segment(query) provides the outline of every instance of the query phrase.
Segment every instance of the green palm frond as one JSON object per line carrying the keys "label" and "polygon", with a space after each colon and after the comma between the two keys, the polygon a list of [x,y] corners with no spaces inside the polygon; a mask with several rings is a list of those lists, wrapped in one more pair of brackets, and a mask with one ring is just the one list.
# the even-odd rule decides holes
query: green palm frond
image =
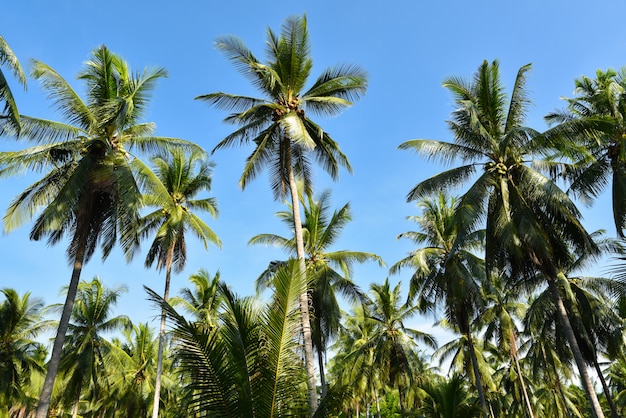
{"label": "green palm frond", "polygon": [[97,121],[92,109],[82,100],[71,86],[54,69],[42,62],[33,59],[31,74],[33,78],[39,80],[45,90],[48,91],[48,96],[52,101],[55,106],[68,121],[71,124],[78,126],[92,134],[97,125]]}

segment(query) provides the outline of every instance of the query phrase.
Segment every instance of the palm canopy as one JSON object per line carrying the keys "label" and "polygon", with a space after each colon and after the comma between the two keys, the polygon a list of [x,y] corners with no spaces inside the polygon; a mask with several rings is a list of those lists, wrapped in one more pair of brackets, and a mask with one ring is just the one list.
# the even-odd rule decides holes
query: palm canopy
{"label": "palm canopy", "polygon": [[80,282],[71,322],[68,328],[68,333],[65,343],[59,370],[68,378],[64,394],[70,402],[78,402],[85,386],[89,387],[89,395],[93,401],[97,401],[101,395],[101,391],[107,386],[107,382],[104,358],[111,349],[111,344],[103,337],[104,333],[117,331],[131,326],[129,318],[125,316],[119,316],[111,317],[111,313],[122,293],[126,291],[126,287],[110,289],[103,285],[100,279],[96,277],[90,282]]}
{"label": "palm canopy", "polygon": [[348,160],[336,142],[322,128],[309,118],[308,114],[329,116],[337,114],[349,106],[365,92],[367,85],[365,72],[357,66],[341,65],[324,70],[309,89],[305,89],[313,64],[307,27],[306,17],[291,17],[286,20],[279,35],[268,28],[266,46],[267,62],[262,62],[251,52],[239,38],[232,36],[219,38],[216,45],[236,67],[264,95],[259,98],[219,92],[196,97],[231,113],[224,122],[239,126],[237,130],[223,139],[214,150],[239,144],[254,143],[254,150],[247,160],[240,182],[243,189],[264,168],[269,167],[271,172],[271,184],[276,199],[284,196],[289,188],[289,174],[292,170],[310,185],[311,170],[309,152],[313,153],[314,158],[333,178],[337,178],[339,165],[351,170]]}
{"label": "palm canopy", "polygon": [[[375,261],[382,266],[383,260],[374,253],[345,250],[329,251],[351,218],[350,204],[348,203],[331,213],[330,191],[325,191],[316,198],[310,195],[300,198],[304,208],[304,219],[302,225],[307,272],[310,278],[312,287],[311,300],[314,311],[311,317],[314,334],[314,343],[320,350],[325,351],[327,339],[335,337],[339,329],[340,309],[336,294],[338,292],[352,302],[364,301],[366,297],[352,281],[352,267],[355,262]],[[273,234],[261,234],[253,237],[248,243],[255,244],[275,245],[282,248],[292,256],[296,256],[295,237],[288,238]],[[285,261],[273,261],[257,280],[257,291],[266,288],[271,284],[271,278],[278,267],[288,263]],[[293,210],[277,212],[277,216],[290,228],[293,223]]]}
{"label": "palm canopy", "polygon": [[572,248],[580,252],[595,251],[595,246],[580,222],[581,215],[575,205],[557,184],[529,165],[533,158],[546,155],[554,150],[553,145],[534,130],[523,125],[529,102],[525,89],[526,74],[530,69],[530,64],[520,68],[509,100],[500,81],[499,65],[497,61],[490,63],[484,61],[470,82],[452,77],[443,83],[454,95],[457,106],[448,124],[454,136],[454,143],[431,140],[411,140],[400,145],[400,149],[412,149],[428,158],[439,159],[449,164],[458,158],[467,164],[446,171],[421,182],[410,191],[407,197],[409,201],[426,197],[438,190],[467,183],[476,175],[477,176],[460,199],[456,212],[460,237],[474,230],[486,219],[486,258],[489,271],[495,267],[494,263],[506,254],[510,267],[516,269],[523,269],[530,259],[536,268],[553,270],[556,265],[565,265],[571,262]]}
{"label": "palm canopy", "polygon": [[561,144],[558,155],[566,159],[553,167],[553,173],[561,175],[571,182],[569,191],[584,202],[590,205],[609,185],[611,187],[614,221],[618,236],[623,237],[623,231],[626,226],[626,171],[624,167],[626,162],[626,95],[626,67],[618,71],[611,69],[605,71],[597,70],[594,78],[583,76],[575,81],[575,98],[566,98],[567,108],[563,111],[556,111],[544,117],[548,122],[556,125],[545,134],[555,137]]}
{"label": "palm canopy", "polygon": [[207,212],[215,218],[218,212],[216,200],[212,198],[195,198],[197,194],[211,189],[212,164],[206,160],[204,153],[198,152],[185,153],[181,149],[171,150],[170,155],[159,155],[152,158],[153,171],[139,160],[135,160],[133,164],[138,174],[138,178],[145,191],[142,198],[144,206],[156,208],[142,218],[141,235],[145,237],[156,231],[154,240],[147,254],[145,265],[149,268],[156,260],[158,269],[174,267],[176,271],[183,271],[186,261],[186,248],[185,233],[189,230],[201,241],[207,250],[209,243],[221,245],[221,241],[213,231],[193,210]]}
{"label": "palm canopy", "polygon": [[422,199],[417,205],[422,208],[422,215],[408,218],[420,225],[421,231],[411,231],[400,234],[397,238],[407,238],[418,244],[425,244],[422,248],[412,251],[409,255],[392,266],[390,271],[395,274],[405,267],[414,270],[411,280],[408,299],[411,301],[418,297],[417,305],[422,311],[443,308],[446,318],[457,326],[463,334],[468,333],[470,323],[480,307],[481,295],[481,287],[485,281],[484,261],[477,254],[484,246],[484,230],[475,231],[463,237],[463,243],[457,240],[457,225],[454,219],[456,200],[441,191],[436,199]]}
{"label": "palm canopy", "polygon": [[20,295],[13,289],[5,288],[0,291],[5,299],[0,305],[0,395],[1,405],[10,405],[16,402],[22,391],[24,386],[30,382],[33,373],[44,373],[43,362],[45,355],[45,347],[35,340],[40,333],[50,327],[50,321],[41,320],[43,304],[41,300],[30,297],[30,292]]}
{"label": "palm canopy", "polygon": [[[102,46],[94,50],[90,59],[77,77],[86,84],[87,92],[85,100],[53,69],[40,61],[33,61],[32,76],[40,81],[53,103],[67,122],[57,122],[22,115],[20,138],[35,142],[35,146],[16,152],[5,152],[0,155],[0,176],[7,177],[28,170],[46,172],[43,178],[33,184],[12,202],[4,218],[6,231],[14,229],[33,216],[39,208],[45,208],[37,218],[31,233],[32,240],[48,235],[50,244],[58,242],[66,232],[72,232],[78,238],[78,231],[86,242],[86,261],[92,254],[100,241],[104,257],[108,256],[120,231],[122,247],[130,258],[137,241],[133,233],[138,216],[139,192],[128,163],[129,152],[153,152],[175,146],[197,148],[194,144],[180,139],[154,136],[154,123],[139,123],[157,79],[167,76],[165,69],[146,69],[143,73],[133,74],[128,65],[121,57]],[[74,242],[68,249],[70,256],[75,255],[78,243]],[[6,121],[0,121],[0,131],[9,133]]]}
{"label": "palm canopy", "polygon": [[[0,119],[6,120],[7,126],[17,133],[20,131],[20,115],[14,97],[4,73],[0,69],[0,103],[4,102],[3,114],[0,114]],[[14,78],[26,89],[26,78],[20,63],[8,44],[4,38],[0,34],[0,67],[5,67],[10,70]]]}

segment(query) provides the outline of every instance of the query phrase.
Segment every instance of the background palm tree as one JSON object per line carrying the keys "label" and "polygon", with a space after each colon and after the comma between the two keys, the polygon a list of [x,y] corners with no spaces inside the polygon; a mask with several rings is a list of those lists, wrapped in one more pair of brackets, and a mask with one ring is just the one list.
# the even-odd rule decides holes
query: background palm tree
{"label": "background palm tree", "polygon": [[50,321],[44,321],[42,317],[43,304],[41,300],[31,298],[30,291],[21,296],[13,289],[6,288],[1,290],[5,299],[0,306],[0,409],[3,413],[8,414],[10,405],[19,404],[24,395],[25,387],[29,385],[34,374],[39,373],[45,373],[43,362],[45,355],[45,347],[36,340],[39,334],[51,326]]}
{"label": "background palm tree", "polygon": [[197,325],[209,329],[215,328],[217,323],[218,313],[223,298],[220,292],[220,286],[221,281],[219,271],[212,277],[206,270],[202,269],[199,272],[190,276],[189,281],[195,286],[192,288],[184,288],[180,291],[180,295],[171,299],[172,306],[177,306],[182,305],[183,309],[192,315]]}
{"label": "background palm tree", "polygon": [[[372,253],[346,250],[328,251],[338,238],[342,230],[351,219],[351,215],[349,203],[330,213],[330,191],[325,191],[315,199],[311,196],[301,198],[304,211],[304,217],[302,226],[307,272],[311,286],[309,293],[312,310],[310,314],[313,344],[317,351],[323,397],[326,393],[326,385],[324,371],[324,359],[328,343],[336,337],[340,326],[341,310],[337,296],[337,292],[352,303],[365,301],[365,296],[352,280],[352,266],[354,262],[363,263],[367,261],[376,261],[382,266],[383,262],[380,257]],[[287,238],[272,234],[261,234],[252,238],[248,243],[280,246],[291,255],[296,255],[295,238]],[[278,268],[285,265],[288,261],[273,261],[257,280],[257,292],[266,288],[271,284],[271,278]],[[289,211],[278,212],[277,216],[289,226],[293,225],[293,211],[290,204]]]}
{"label": "background palm tree", "polygon": [[414,380],[419,378],[419,371],[413,367],[421,362],[416,357],[417,342],[421,342],[430,348],[436,348],[436,340],[429,334],[408,327],[404,324],[419,312],[417,307],[403,304],[401,300],[401,283],[397,283],[392,289],[388,278],[381,284],[370,284],[370,292],[372,297],[371,310],[367,318],[375,324],[375,328],[367,340],[349,355],[356,357],[367,355],[372,350],[374,354],[373,367],[378,368],[385,383],[398,389],[401,414],[404,414],[406,405],[405,400],[407,391]]}
{"label": "background palm tree", "polygon": [[611,69],[605,71],[597,69],[595,78],[582,77],[575,80],[575,98],[566,98],[568,105],[566,109],[548,114],[545,118],[548,123],[557,125],[547,132],[546,136],[556,138],[552,141],[559,145],[560,154],[574,160],[572,164],[567,164],[561,159],[553,168],[553,174],[558,174],[570,181],[569,191],[585,203],[590,204],[610,183],[612,196],[614,222],[618,236],[623,239],[626,226],[626,98],[626,67],[618,71]]}
{"label": "background palm tree", "polygon": [[147,323],[134,325],[130,328],[122,331],[123,339],[113,339],[111,349],[105,359],[106,363],[110,365],[110,400],[114,402],[110,406],[115,412],[124,411],[124,416],[131,418],[144,418],[151,412],[154,395],[154,378],[156,370],[158,347],[158,340]]}
{"label": "background palm tree", "polygon": [[0,128],[0,136],[5,133],[2,129],[9,129],[18,134],[20,130],[20,115],[13,95],[6,77],[1,69],[3,66],[10,70],[13,76],[25,89],[26,87],[26,78],[21,66],[17,58],[4,38],[0,35],[0,103],[4,102],[3,114],[0,114],[0,119],[5,119],[7,124]]}
{"label": "background palm tree", "polygon": [[[240,181],[242,189],[264,168],[269,167],[271,172],[271,185],[276,199],[283,197],[289,192],[292,202],[297,254],[303,275],[306,269],[304,246],[296,181],[296,177],[303,178],[308,192],[311,186],[311,154],[333,178],[337,178],[339,165],[351,170],[347,159],[331,136],[309,118],[309,114],[330,116],[338,113],[352,104],[350,100],[357,99],[365,92],[367,84],[364,71],[354,66],[339,66],[325,70],[308,90],[304,90],[313,64],[311,57],[306,17],[291,17],[286,20],[279,35],[267,29],[267,63],[260,62],[239,38],[231,36],[218,39],[217,46],[260,91],[265,97],[259,98],[229,94],[221,92],[196,97],[225,110],[235,112],[224,120],[240,127],[221,141],[214,150],[238,144],[254,143],[254,150],[247,160]],[[306,292],[301,295],[302,325],[306,366],[309,379],[309,405],[311,413],[316,407],[317,401],[312,343],[308,307],[308,297]]]}
{"label": "background palm tree", "polygon": [[537,271],[542,273],[550,290],[561,324],[573,353],[581,377],[581,381],[596,417],[604,417],[588,373],[557,284],[563,277],[563,269],[571,265],[573,254],[598,254],[598,249],[580,222],[581,215],[575,205],[556,183],[526,164],[533,158],[553,151],[553,144],[539,136],[537,132],[523,125],[526,109],[530,103],[525,90],[526,74],[531,65],[519,69],[509,101],[501,84],[498,63],[484,61],[470,82],[457,78],[450,78],[443,83],[454,95],[457,106],[448,124],[454,135],[454,143],[430,140],[411,140],[400,145],[400,149],[413,149],[429,157],[449,162],[457,158],[469,163],[444,172],[421,182],[408,193],[408,200],[415,200],[429,195],[436,191],[465,183],[481,168],[479,175],[462,196],[456,210],[460,238],[474,231],[478,223],[486,218],[486,250],[485,257],[488,275],[496,269],[509,269],[511,278],[518,280]]}
{"label": "background palm tree", "polygon": [[[37,217],[29,237],[35,241],[47,236],[49,244],[57,244],[67,233],[70,237],[67,254],[73,265],[72,274],[37,412],[37,418],[46,418],[66,332],[71,314],[83,264],[89,261],[97,246],[101,245],[103,258],[107,257],[118,239],[128,260],[138,242],[136,235],[140,203],[140,195],[129,165],[129,152],[136,150],[143,152],[164,149],[174,145],[192,147],[191,143],[182,140],[153,136],[154,124],[139,122],[145,111],[152,90],[157,80],[167,74],[164,69],[148,70],[135,74],[121,57],[100,46],[94,50],[78,77],[87,87],[86,101],[82,100],[70,85],[48,65],[38,61],[33,62],[32,76],[38,79],[68,123],[39,119],[22,115],[20,137],[35,142],[35,146],[16,152],[0,153],[0,176],[5,177],[29,170],[45,173],[42,178],[31,185],[11,203],[4,218],[5,231],[13,230],[30,218]],[[0,130],[7,132],[8,122],[0,118]]]}
{"label": "background palm tree", "polygon": [[424,199],[419,201],[418,206],[422,208],[422,215],[410,218],[420,225],[421,231],[413,231],[400,234],[398,238],[407,237],[417,244],[427,244],[392,266],[390,272],[395,273],[404,268],[415,270],[410,282],[409,303],[417,298],[416,307],[423,312],[441,308],[447,321],[453,324],[464,337],[463,341],[468,344],[468,350],[473,368],[474,381],[483,410],[487,412],[487,406],[482,379],[472,336],[471,324],[483,304],[481,289],[486,280],[484,261],[474,253],[484,246],[484,230],[479,230],[458,238],[458,227],[455,217],[455,199],[446,197],[441,191],[435,199]]}
{"label": "background palm tree", "polygon": [[70,322],[59,369],[60,373],[67,379],[63,395],[73,405],[72,412],[72,417],[77,417],[79,410],[79,403],[82,398],[88,402],[87,410],[97,409],[96,404],[106,397],[109,383],[105,366],[105,358],[111,349],[109,341],[101,334],[120,330],[131,326],[129,318],[123,315],[111,317],[111,311],[115,306],[121,294],[126,291],[126,287],[120,287],[113,289],[107,289],[97,277],[90,282],[83,282],[79,284],[71,322]]}
{"label": "background palm tree", "polygon": [[[169,291],[172,269],[179,272],[185,268],[187,254],[185,235],[188,230],[201,240],[207,250],[209,243],[221,246],[220,240],[210,227],[192,211],[196,210],[209,212],[214,218],[217,214],[217,206],[214,198],[195,199],[197,194],[211,189],[211,173],[212,165],[206,161],[204,153],[194,152],[187,155],[182,150],[173,150],[169,156],[157,156],[151,159],[156,171],[153,172],[139,160],[135,160],[135,166],[141,183],[146,190],[143,199],[146,206],[157,208],[141,218],[141,236],[147,236],[156,230],[156,235],[147,254],[145,264],[148,268],[156,261],[158,270],[165,269],[166,273],[163,299],[167,302],[169,298]],[[159,410],[163,352],[165,341],[165,310],[161,316],[158,356],[154,394],[153,418],[157,418]]]}

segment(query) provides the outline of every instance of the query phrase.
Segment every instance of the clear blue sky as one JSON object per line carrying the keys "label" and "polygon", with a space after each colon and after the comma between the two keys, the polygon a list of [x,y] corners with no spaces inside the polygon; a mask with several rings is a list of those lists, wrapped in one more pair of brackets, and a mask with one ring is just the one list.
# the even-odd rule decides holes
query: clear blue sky
{"label": "clear blue sky", "polygon": [[[307,14],[314,61],[314,77],[328,66],[343,63],[359,64],[369,72],[369,90],[363,99],[337,118],[318,121],[339,143],[354,167],[354,175],[342,172],[340,182],[334,183],[319,169],[315,174],[316,191],[332,188],[335,207],[351,201],[353,219],[335,248],[374,252],[383,257],[389,267],[411,250],[410,243],[396,240],[397,234],[414,228],[405,218],[417,213],[413,204],[406,203],[405,194],[418,182],[444,169],[407,151],[396,150],[399,144],[412,138],[452,139],[444,124],[452,109],[452,98],[440,83],[451,74],[470,78],[483,59],[499,59],[505,85],[509,88],[519,67],[532,61],[533,67],[528,84],[534,104],[527,125],[544,130],[543,114],[563,106],[558,97],[572,95],[574,79],[601,69],[626,65],[626,45],[623,26],[626,4],[620,1],[537,1],[511,2],[491,0],[434,2],[402,1],[291,1],[287,2],[219,1],[77,1],[22,0],[3,2],[1,33],[27,70],[31,57],[48,63],[80,91],[82,85],[73,80],[92,50],[102,43],[126,59],[134,69],[163,65],[170,75],[158,83],[146,120],[157,122],[157,134],[191,139],[209,150],[233,128],[220,122],[227,115],[193,99],[197,95],[218,91],[243,94],[255,93],[247,82],[213,46],[217,36],[231,34],[241,37],[259,57],[263,57],[266,27],[278,30],[287,16]],[[270,260],[285,257],[276,249],[246,246],[251,236],[261,233],[289,234],[273,215],[284,206],[273,200],[266,173],[241,192],[237,184],[248,149],[235,149],[216,152],[212,195],[219,201],[220,214],[217,220],[205,219],[223,240],[223,249],[211,248],[207,252],[190,237],[187,269],[172,280],[172,293],[189,284],[186,277],[202,268],[216,272],[240,294],[253,294],[255,279]],[[70,270],[65,254],[66,241],[51,249],[43,242],[28,241],[29,224],[20,229],[0,237],[0,287],[12,287],[42,297],[46,303],[62,302],[58,290],[69,282]],[[157,311],[145,301],[144,284],[161,293],[164,275],[143,267],[144,251],[129,266],[116,251],[101,265],[98,252],[84,270],[82,278],[88,280],[98,274],[110,287],[125,283],[130,291],[121,299],[118,311],[140,322],[156,317]],[[22,114],[59,120],[36,82],[30,79],[27,94],[12,82]],[[590,230],[604,228],[614,234],[606,197],[585,213],[585,223]],[[4,211],[10,201],[35,178],[1,180],[0,207]],[[383,282],[388,270],[371,264],[356,269],[354,280],[365,289],[372,282]],[[0,150],[24,146],[2,138]],[[409,274],[391,278],[408,283]],[[432,318],[424,318],[424,325],[433,323]]]}

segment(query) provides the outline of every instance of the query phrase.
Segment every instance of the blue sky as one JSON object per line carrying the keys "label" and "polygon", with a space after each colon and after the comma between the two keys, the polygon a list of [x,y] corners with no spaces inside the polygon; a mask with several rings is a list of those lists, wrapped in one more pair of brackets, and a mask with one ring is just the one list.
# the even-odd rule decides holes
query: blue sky
{"label": "blue sky", "polygon": [[[469,78],[483,60],[499,59],[504,83],[509,89],[520,66],[533,62],[528,84],[533,103],[527,125],[544,130],[543,114],[563,106],[560,96],[572,96],[574,79],[583,75],[593,76],[595,70],[626,65],[626,47],[623,26],[626,2],[540,1],[509,2],[492,0],[432,2],[402,1],[299,1],[282,2],[222,1],[76,1],[21,0],[3,3],[1,33],[27,70],[32,57],[51,65],[82,94],[81,85],[73,80],[92,50],[102,43],[126,59],[136,71],[148,66],[166,67],[170,77],[159,82],[145,120],[156,122],[158,135],[181,137],[195,142],[210,150],[233,128],[220,122],[227,114],[192,99],[196,96],[218,91],[242,94],[255,94],[251,86],[213,46],[216,37],[231,34],[239,36],[259,57],[263,57],[266,27],[279,31],[286,16],[307,14],[314,61],[313,77],[329,66],[344,63],[357,64],[369,72],[369,89],[364,98],[338,117],[317,120],[339,143],[353,166],[354,175],[342,171],[339,182],[332,182],[320,168],[315,174],[316,191],[332,188],[335,207],[351,202],[353,218],[335,248],[375,252],[390,266],[411,251],[410,243],[396,240],[397,234],[414,228],[405,218],[418,212],[404,197],[412,186],[444,169],[396,146],[413,138],[452,139],[444,123],[453,108],[451,96],[440,83],[451,74]],[[255,279],[269,261],[285,255],[273,248],[247,246],[248,239],[259,233],[289,234],[273,214],[284,206],[273,200],[266,173],[241,192],[237,183],[250,148],[224,150],[216,152],[212,195],[219,201],[219,218],[206,220],[223,241],[223,247],[206,250],[190,237],[187,269],[172,279],[173,294],[188,284],[187,277],[204,267],[212,274],[219,270],[222,278],[241,294],[253,294]],[[29,224],[0,238],[0,287],[12,287],[43,298],[46,303],[62,302],[58,290],[69,282],[70,270],[65,254],[66,242],[49,249],[45,242],[28,241]],[[152,320],[158,313],[145,299],[143,284],[162,292],[164,274],[143,268],[144,251],[129,266],[118,251],[101,264],[98,253],[84,269],[82,277],[85,281],[97,275],[111,287],[125,283],[130,291],[120,300],[118,312],[129,315],[134,321]],[[59,120],[37,83],[31,79],[25,94],[12,82],[22,114]],[[603,196],[584,216],[589,231],[604,228],[614,235],[607,196]],[[26,177],[0,181],[0,209],[4,207],[36,177]],[[363,288],[385,279],[388,271],[372,263],[355,269],[354,280]],[[15,149],[25,145],[2,138],[0,150]],[[391,278],[408,283],[409,273]],[[416,326],[429,325],[434,321],[429,316]]]}

